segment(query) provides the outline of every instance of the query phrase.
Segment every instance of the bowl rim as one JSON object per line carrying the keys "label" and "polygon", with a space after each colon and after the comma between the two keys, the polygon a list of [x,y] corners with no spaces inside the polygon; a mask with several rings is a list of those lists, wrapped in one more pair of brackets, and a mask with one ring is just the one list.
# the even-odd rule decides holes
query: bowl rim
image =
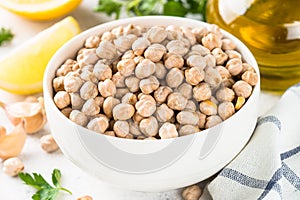
{"label": "bowl rim", "polygon": [[[122,26],[139,22],[140,25],[142,20],[159,20],[163,21],[176,20],[182,22],[182,24],[186,24],[183,22],[188,22],[198,24],[202,27],[208,27],[213,24],[211,24],[201,21],[189,18],[170,16],[139,16],[137,17],[133,17],[116,20],[97,25],[86,30],[80,33],[72,38],[56,51],[49,61],[44,73],[43,84],[43,90],[44,98],[49,98],[50,105],[45,105],[51,109],[55,114],[57,116],[76,127],[78,126],[87,130],[87,131],[109,139],[109,140],[113,140],[143,143],[144,142],[150,143],[154,142],[156,143],[175,140],[185,137],[193,137],[198,134],[206,134],[213,128],[217,126],[220,126],[225,123],[234,119],[252,102],[255,97],[254,93],[260,93],[260,71],[256,60],[254,56],[247,46],[236,37],[232,34],[226,31],[221,28],[220,29],[224,37],[233,40],[234,43],[238,52],[242,54],[243,61],[245,59],[243,55],[245,52],[247,55],[247,63],[251,62],[251,65],[255,70],[258,76],[258,83],[254,86],[251,94],[248,98],[245,104],[235,113],[232,116],[213,127],[188,135],[183,136],[179,136],[175,138],[170,138],[153,140],[149,140],[129,139],[116,137],[103,134],[90,130],[85,127],[79,125],[72,121],[62,114],[55,104],[53,98],[53,92],[52,81],[56,75],[49,73],[55,68],[54,73],[60,65],[55,66],[54,64],[56,59],[60,57],[66,50],[67,52],[69,46],[74,43],[79,43],[78,40],[82,45],[79,47],[83,47],[85,39],[91,35],[95,35],[110,30],[115,27]],[[73,52],[76,57],[77,52],[80,48]],[[143,25],[147,28],[150,27],[153,27],[146,24]],[[183,25],[183,26],[190,27],[190,26]]]}

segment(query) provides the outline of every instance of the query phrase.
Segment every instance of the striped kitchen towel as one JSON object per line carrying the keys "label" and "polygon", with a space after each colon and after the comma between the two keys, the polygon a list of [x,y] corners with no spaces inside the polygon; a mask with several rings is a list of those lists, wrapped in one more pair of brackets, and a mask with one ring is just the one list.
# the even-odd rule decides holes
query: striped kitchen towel
{"label": "striped kitchen towel", "polygon": [[208,186],[208,191],[214,200],[277,200],[281,199],[288,200],[300,200],[300,83],[290,88],[285,92],[280,100],[269,112],[258,119],[257,125],[252,137],[249,142],[236,158],[226,166]]}

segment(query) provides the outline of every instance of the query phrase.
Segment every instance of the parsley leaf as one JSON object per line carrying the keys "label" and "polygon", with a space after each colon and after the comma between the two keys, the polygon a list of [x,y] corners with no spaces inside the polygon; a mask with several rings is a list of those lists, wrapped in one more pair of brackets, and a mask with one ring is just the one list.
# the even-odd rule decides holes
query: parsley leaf
{"label": "parsley leaf", "polygon": [[14,35],[12,33],[9,29],[6,29],[2,27],[1,29],[0,27],[0,46],[5,42],[7,41],[11,41]]}
{"label": "parsley leaf", "polygon": [[42,175],[36,173],[32,173],[32,175],[25,173],[22,172],[18,174],[19,178],[24,181],[24,183],[37,189],[37,191],[32,197],[33,200],[55,200],[60,190],[64,191],[70,194],[72,194],[70,191],[65,188],[61,187],[60,182],[61,178],[61,174],[60,170],[56,169],[54,169],[52,173],[52,182],[54,186],[54,187],[49,184],[42,176]]}
{"label": "parsley leaf", "polygon": [[136,15],[140,16],[145,15],[160,15],[181,16],[185,16],[188,14],[198,14],[202,15],[203,19],[205,19],[205,12],[207,0],[99,0],[98,5],[95,9],[96,12],[104,12],[110,16],[115,13],[115,17],[118,19],[123,9],[125,9],[128,15]]}

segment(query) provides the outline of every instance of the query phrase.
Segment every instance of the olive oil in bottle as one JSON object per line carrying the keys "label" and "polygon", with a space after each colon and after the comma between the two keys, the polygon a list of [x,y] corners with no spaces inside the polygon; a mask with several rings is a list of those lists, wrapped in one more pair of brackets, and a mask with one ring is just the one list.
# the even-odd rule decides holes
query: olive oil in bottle
{"label": "olive oil in bottle", "polygon": [[231,33],[244,42],[254,55],[259,65],[261,76],[262,89],[279,92],[283,91],[288,87],[300,81],[300,0],[286,0],[282,1],[266,0],[208,0],[206,17],[208,22],[216,24],[225,30]]}

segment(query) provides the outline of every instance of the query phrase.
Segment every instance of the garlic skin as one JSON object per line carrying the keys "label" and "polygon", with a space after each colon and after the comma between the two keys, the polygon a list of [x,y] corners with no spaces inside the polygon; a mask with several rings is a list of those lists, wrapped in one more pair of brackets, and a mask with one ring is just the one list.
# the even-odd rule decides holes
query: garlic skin
{"label": "garlic skin", "polygon": [[4,160],[8,158],[18,156],[21,152],[25,142],[26,138],[26,132],[24,126],[24,121],[13,128],[11,132],[7,134],[0,135],[0,158]]}
{"label": "garlic skin", "polygon": [[0,104],[4,109],[7,116],[13,125],[17,125],[21,123],[22,120],[24,120],[24,124],[25,130],[27,134],[32,134],[37,132],[43,128],[47,120],[46,118],[43,99],[44,98],[40,97],[37,102],[28,101],[18,102],[10,104],[8,104],[0,103]]}

